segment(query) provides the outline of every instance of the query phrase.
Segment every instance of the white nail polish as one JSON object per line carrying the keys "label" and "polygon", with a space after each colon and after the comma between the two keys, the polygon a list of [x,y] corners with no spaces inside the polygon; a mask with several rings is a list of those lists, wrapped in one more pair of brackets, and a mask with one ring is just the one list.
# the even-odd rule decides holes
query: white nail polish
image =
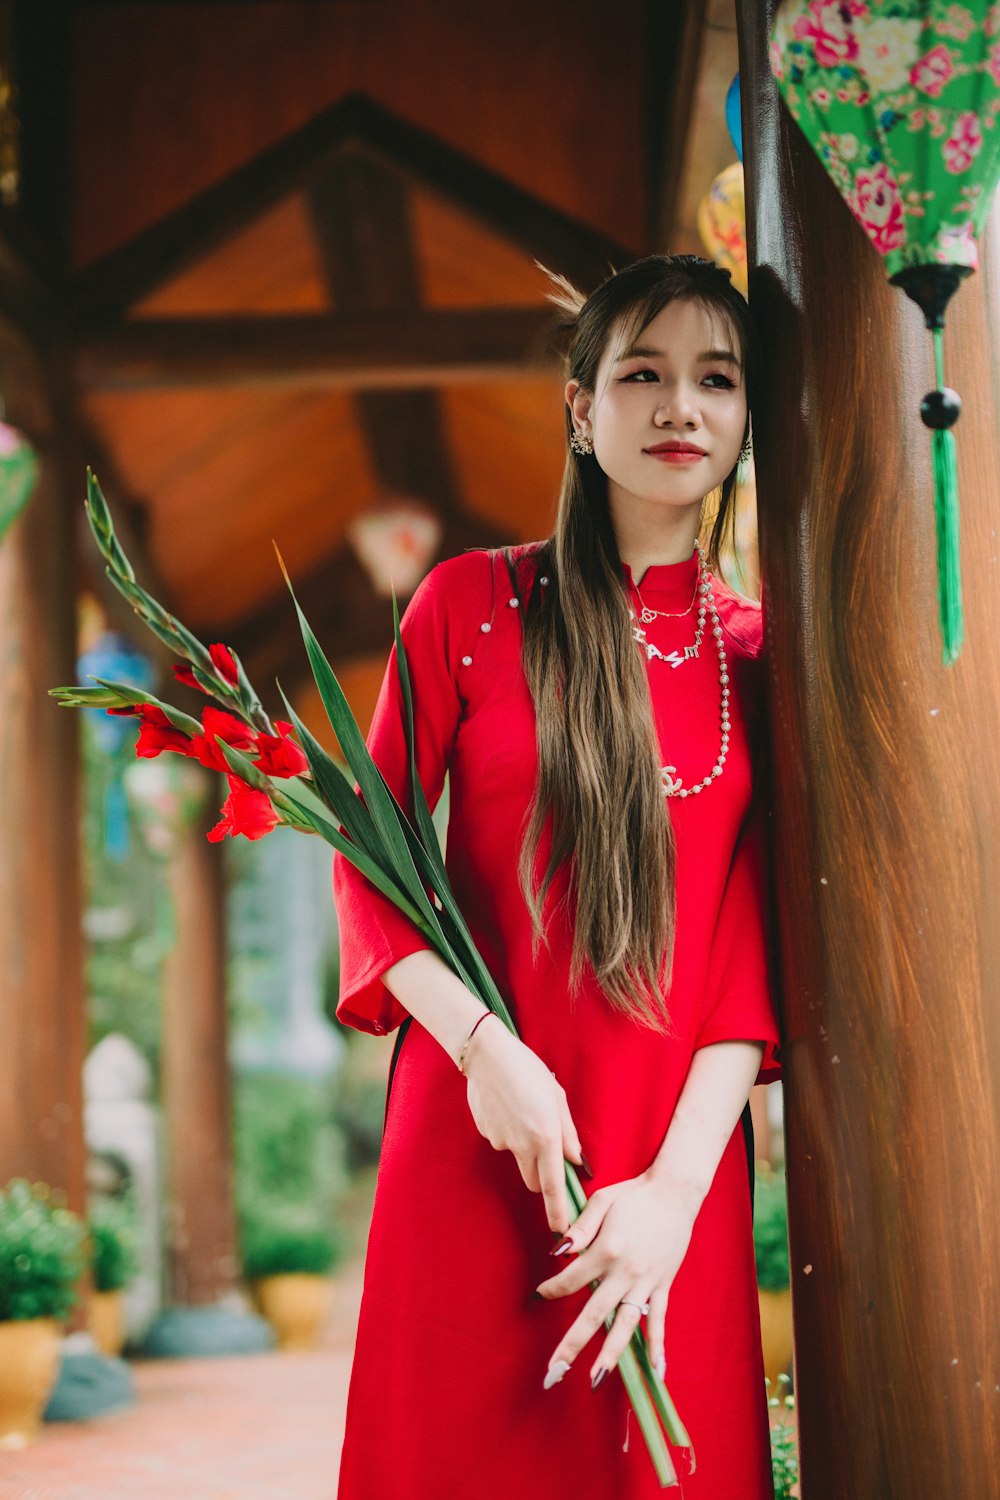
{"label": "white nail polish", "polygon": [[664,1355],[659,1355],[655,1361],[654,1366],[656,1373],[661,1380],[665,1378],[666,1363]]}
{"label": "white nail polish", "polygon": [[548,1390],[561,1381],[569,1371],[571,1366],[564,1361],[557,1361],[547,1372],[543,1382],[543,1389]]}

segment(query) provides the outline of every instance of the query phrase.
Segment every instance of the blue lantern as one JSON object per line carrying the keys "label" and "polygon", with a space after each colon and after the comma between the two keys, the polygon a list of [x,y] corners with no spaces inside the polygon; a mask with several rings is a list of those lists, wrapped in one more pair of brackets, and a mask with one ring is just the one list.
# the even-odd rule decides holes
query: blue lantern
{"label": "blue lantern", "polygon": [[738,72],[734,77],[727,92],[725,104],[725,116],[728,129],[739,159],[743,161],[742,124],[740,76]]}

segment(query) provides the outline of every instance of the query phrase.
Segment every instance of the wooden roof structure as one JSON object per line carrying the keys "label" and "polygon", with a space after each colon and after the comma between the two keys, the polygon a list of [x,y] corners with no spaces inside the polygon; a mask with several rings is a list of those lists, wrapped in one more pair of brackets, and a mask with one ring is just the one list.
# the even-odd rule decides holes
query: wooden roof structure
{"label": "wooden roof structure", "polygon": [[[691,200],[734,155],[723,121],[724,88],[735,69],[735,19],[725,5],[636,0],[614,11],[597,0],[473,9],[457,0],[299,0],[117,3],[89,0],[61,11],[68,156],[60,249],[58,314],[74,399],[79,459],[96,467],[154,589],[197,633],[235,645],[264,692],[277,674],[311,717],[302,645],[270,543],[278,542],[307,612],[365,721],[391,639],[391,615],[345,537],[351,519],[388,498],[413,497],[442,521],[441,554],[544,535],[551,525],[563,459],[562,385],[542,264],[590,288],[609,268],[655,248],[694,249]],[[27,91],[41,33],[27,6],[21,24]],[[24,162],[29,210],[33,161]]]}

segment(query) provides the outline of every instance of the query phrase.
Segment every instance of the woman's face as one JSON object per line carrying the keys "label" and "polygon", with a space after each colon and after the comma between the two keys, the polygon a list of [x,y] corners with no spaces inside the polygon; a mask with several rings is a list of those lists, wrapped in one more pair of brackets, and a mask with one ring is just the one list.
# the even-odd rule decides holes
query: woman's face
{"label": "woman's face", "polygon": [[602,356],[592,395],[571,381],[565,391],[578,429],[592,435],[595,457],[607,476],[612,518],[622,514],[622,507],[692,507],[722,482],[737,462],[747,420],[747,400],[738,351],[723,315],[692,301],[678,299],[666,305],[635,337],[631,347],[624,345],[615,327]]}

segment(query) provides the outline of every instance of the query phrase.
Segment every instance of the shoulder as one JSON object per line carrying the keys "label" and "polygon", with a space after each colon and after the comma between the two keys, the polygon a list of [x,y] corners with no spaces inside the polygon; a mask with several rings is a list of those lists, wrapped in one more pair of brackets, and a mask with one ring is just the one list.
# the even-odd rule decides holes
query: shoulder
{"label": "shoulder", "polygon": [[530,582],[537,565],[538,554],[544,546],[544,542],[529,542],[502,549],[470,549],[439,562],[425,575],[412,597],[409,609],[445,609],[453,616],[460,616],[467,611],[478,612],[491,606],[497,597],[509,598],[513,584],[512,573],[519,585]]}
{"label": "shoulder", "polygon": [[726,583],[718,579],[713,579],[713,591],[721,623],[727,635],[748,657],[759,658],[763,653],[763,619],[761,604],[743,596]]}

